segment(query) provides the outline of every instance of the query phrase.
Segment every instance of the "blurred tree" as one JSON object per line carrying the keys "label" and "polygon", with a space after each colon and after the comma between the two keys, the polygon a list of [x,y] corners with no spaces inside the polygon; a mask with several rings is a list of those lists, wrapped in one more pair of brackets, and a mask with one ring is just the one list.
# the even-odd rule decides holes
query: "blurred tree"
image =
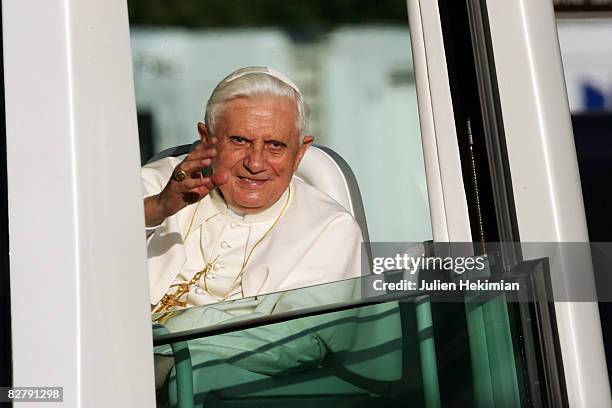
{"label": "blurred tree", "polygon": [[407,24],[406,4],[404,0],[128,0],[128,7],[131,25],[165,25],[201,28],[248,26],[277,26],[291,28],[311,28],[326,29],[340,24],[379,23],[392,23]]}

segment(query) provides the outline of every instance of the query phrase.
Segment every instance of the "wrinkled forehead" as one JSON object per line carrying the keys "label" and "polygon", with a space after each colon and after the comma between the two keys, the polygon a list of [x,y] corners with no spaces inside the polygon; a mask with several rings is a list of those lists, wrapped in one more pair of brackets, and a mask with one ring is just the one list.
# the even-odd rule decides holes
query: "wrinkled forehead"
{"label": "wrinkled forehead", "polygon": [[244,127],[256,128],[258,126],[275,127],[279,132],[295,134],[299,138],[299,114],[296,101],[292,98],[284,96],[268,95],[263,95],[259,96],[237,97],[227,101],[219,114],[218,125],[224,127],[228,126],[241,128]]}

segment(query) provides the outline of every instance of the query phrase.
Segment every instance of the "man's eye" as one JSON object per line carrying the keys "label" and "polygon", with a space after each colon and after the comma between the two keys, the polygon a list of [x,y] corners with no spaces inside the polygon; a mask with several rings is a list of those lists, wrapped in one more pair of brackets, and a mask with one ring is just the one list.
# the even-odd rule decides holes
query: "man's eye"
{"label": "man's eye", "polygon": [[234,142],[239,143],[241,144],[246,142],[246,139],[244,137],[236,136],[231,136],[230,140],[231,139]]}
{"label": "man's eye", "polygon": [[286,146],[284,143],[275,141],[272,141],[268,143],[269,146],[274,149],[280,149]]}

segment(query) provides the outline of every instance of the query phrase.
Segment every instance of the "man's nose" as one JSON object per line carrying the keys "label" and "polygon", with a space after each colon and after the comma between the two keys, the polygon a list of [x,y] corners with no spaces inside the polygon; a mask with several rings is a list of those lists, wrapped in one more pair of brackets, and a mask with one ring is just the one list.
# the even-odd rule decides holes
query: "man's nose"
{"label": "man's nose", "polygon": [[263,146],[255,144],[253,144],[248,150],[243,162],[245,167],[253,174],[259,173],[265,170],[265,160],[264,155]]}

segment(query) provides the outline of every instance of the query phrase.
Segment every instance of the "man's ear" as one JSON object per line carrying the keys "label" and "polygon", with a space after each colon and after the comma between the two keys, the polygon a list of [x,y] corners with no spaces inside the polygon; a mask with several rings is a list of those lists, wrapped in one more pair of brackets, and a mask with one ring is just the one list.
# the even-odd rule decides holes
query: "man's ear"
{"label": "man's ear", "polygon": [[314,141],[314,137],[311,135],[307,135],[302,138],[302,141],[297,154],[297,157],[294,168],[294,172],[296,171],[307,149],[312,145]]}
{"label": "man's ear", "polygon": [[198,122],[197,126],[199,135],[200,135],[200,140],[203,142],[205,142],[209,137],[207,125],[201,122]]}

